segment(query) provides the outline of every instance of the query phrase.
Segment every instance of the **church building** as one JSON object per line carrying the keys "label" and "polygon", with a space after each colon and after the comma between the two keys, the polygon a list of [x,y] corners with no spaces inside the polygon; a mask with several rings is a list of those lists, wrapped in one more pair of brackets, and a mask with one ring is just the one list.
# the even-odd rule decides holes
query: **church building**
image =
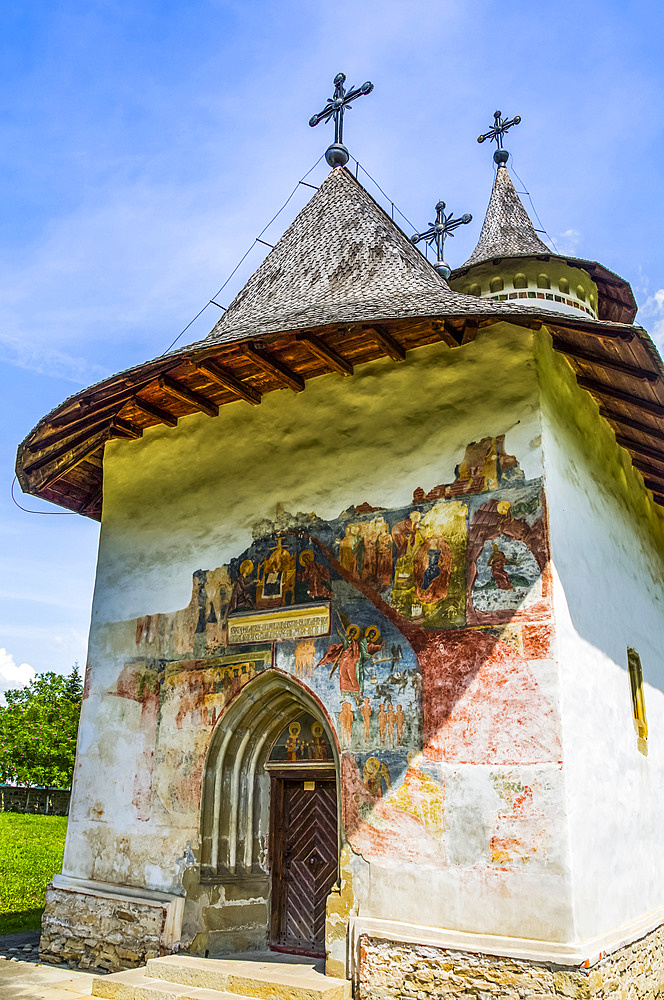
{"label": "church building", "polygon": [[[114,971],[147,965],[134,979],[203,983],[190,970],[220,958],[277,953],[324,958],[331,996],[383,1000],[448,996],[656,997],[664,984],[664,660],[664,367],[648,334],[634,323],[636,306],[629,284],[599,263],[552,252],[536,233],[511,180],[502,139],[508,125],[496,114],[496,177],[477,246],[463,267],[433,266],[344,165],[341,140],[331,147],[332,170],[205,339],[156,358],[77,393],[41,420],[18,449],[17,472],[23,490],[102,522],[84,696],[63,872],[48,887],[41,956]],[[98,980],[96,996],[129,996],[123,973]],[[454,224],[442,206],[428,236],[438,244]],[[236,985],[225,971],[224,990],[266,996]]]}

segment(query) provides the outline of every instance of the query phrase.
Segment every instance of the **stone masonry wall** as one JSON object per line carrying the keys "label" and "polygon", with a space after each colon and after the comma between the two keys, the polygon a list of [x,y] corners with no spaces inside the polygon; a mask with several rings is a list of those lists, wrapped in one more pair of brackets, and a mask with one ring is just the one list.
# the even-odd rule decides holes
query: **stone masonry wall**
{"label": "stone masonry wall", "polygon": [[432,1000],[439,997],[484,999],[499,997],[505,1000],[539,1000],[544,997],[562,997],[590,1000],[654,1000],[664,996],[664,924],[653,932],[608,956],[590,968],[567,967],[395,942],[362,936],[360,942],[359,1000]]}
{"label": "stone masonry wall", "polygon": [[167,905],[150,905],[140,901],[132,901],[55,888],[51,884],[46,891],[46,904],[42,920],[40,958],[51,963],[76,962],[79,968],[95,968],[113,971],[141,966],[149,959],[168,953],[160,946],[167,913]]}

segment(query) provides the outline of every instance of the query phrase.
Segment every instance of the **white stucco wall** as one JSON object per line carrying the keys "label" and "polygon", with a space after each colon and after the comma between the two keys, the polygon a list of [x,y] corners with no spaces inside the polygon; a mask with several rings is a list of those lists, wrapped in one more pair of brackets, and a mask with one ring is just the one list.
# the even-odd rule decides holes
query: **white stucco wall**
{"label": "white stucco wall", "polygon": [[[629,928],[640,921],[656,923],[664,916],[664,858],[661,845],[664,822],[664,511],[653,503],[627,453],[616,444],[613,431],[598,412],[597,404],[577,384],[566,361],[544,349],[539,363],[543,393],[543,448],[555,586],[555,608],[559,651],[564,771],[572,863],[575,935],[580,942]],[[636,647],[642,658],[649,732],[647,757],[639,752],[633,720],[626,647]]]}
{"label": "white stucco wall", "polygon": [[[65,874],[178,892],[182,856],[187,840],[197,846],[199,829],[198,802],[174,812],[167,800],[166,777],[155,785],[151,819],[140,818],[134,801],[137,776],[150,754],[152,735],[140,702],[114,693],[128,657],[136,656],[136,618],[173,613],[189,604],[194,570],[219,568],[251,543],[253,522],[286,511],[311,511],[329,520],[353,503],[397,507],[410,504],[414,487],[430,488],[451,481],[469,442],[505,433],[505,450],[516,456],[527,480],[542,475],[538,374],[532,332],[500,324],[480,333],[475,342],[453,351],[440,344],[410,352],[402,365],[386,359],[358,367],[352,380],[333,375],[308,382],[305,393],[271,392],[257,408],[241,402],[223,408],[215,420],[200,414],[181,419],[176,429],[155,426],[136,442],[109,442],[105,455],[103,516],[89,651],[89,694],[82,713],[77,771],[64,865]],[[558,761],[539,764],[446,763],[443,759],[437,773],[448,795],[447,865],[443,868],[355,863],[357,897],[364,915],[478,932],[566,942],[573,933],[562,778]],[[539,788],[548,845],[522,861],[489,867],[491,823],[502,808],[497,782],[528,782]],[[543,699],[555,709],[558,699],[556,664],[552,657],[527,661],[528,672]],[[172,768],[194,741],[208,738],[191,722],[170,736]]]}

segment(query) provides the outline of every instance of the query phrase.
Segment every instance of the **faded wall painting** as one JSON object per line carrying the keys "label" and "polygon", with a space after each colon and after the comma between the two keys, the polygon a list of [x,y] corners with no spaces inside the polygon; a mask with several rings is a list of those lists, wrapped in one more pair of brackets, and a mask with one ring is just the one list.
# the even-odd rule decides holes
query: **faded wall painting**
{"label": "faded wall painting", "polygon": [[[177,825],[178,818],[200,802],[203,767],[211,732],[224,709],[252,678],[266,669],[289,674],[314,695],[332,725],[341,759],[341,792],[345,837],[362,857],[453,864],[454,851],[448,833],[457,769],[468,764],[488,766],[493,776],[485,797],[491,817],[474,863],[503,867],[546,858],[542,840],[554,793],[540,775],[525,783],[515,769],[560,765],[558,720],[550,692],[552,635],[545,499],[541,480],[526,481],[516,458],[505,453],[502,436],[470,443],[451,483],[414,491],[412,503],[394,510],[365,503],[353,504],[330,522],[312,513],[281,513],[254,526],[254,542],[223,566],[194,572],[192,601],[180,612],[143,618],[136,622],[136,651],[113,695],[145,699],[146,752],[136,779],[135,803],[139,817]],[[318,723],[305,718],[283,730],[274,748],[275,760],[297,761],[333,759]]]}

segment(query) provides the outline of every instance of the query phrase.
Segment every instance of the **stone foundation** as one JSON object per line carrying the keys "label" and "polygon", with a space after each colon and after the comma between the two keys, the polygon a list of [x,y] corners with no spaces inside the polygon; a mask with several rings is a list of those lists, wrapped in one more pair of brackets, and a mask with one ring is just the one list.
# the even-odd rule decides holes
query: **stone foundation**
{"label": "stone foundation", "polygon": [[79,968],[118,971],[143,965],[148,959],[172,953],[178,940],[184,899],[163,893],[144,893],[92,883],[70,884],[79,881],[58,876],[47,888],[40,944],[40,958],[51,963],[76,962]]}
{"label": "stone foundation", "polygon": [[664,926],[614,952],[588,968],[570,967],[400,943],[362,935],[360,939],[359,1000],[431,1000],[438,997],[470,998],[482,1000],[498,997],[508,1000],[527,1000],[546,997],[582,998],[586,1000],[654,1000],[664,996]]}

